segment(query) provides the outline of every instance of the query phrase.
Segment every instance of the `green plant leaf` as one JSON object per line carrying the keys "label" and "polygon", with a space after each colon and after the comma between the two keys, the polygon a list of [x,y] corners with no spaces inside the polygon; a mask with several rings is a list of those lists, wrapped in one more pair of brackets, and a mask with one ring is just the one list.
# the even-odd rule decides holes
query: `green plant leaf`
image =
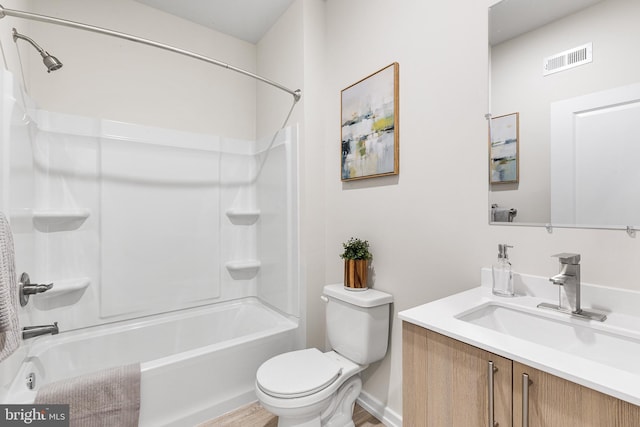
{"label": "green plant leaf", "polygon": [[351,237],[347,242],[343,243],[344,252],[339,256],[344,259],[363,260],[368,260],[372,259],[372,255],[369,250],[369,242],[366,240],[362,240],[358,238]]}

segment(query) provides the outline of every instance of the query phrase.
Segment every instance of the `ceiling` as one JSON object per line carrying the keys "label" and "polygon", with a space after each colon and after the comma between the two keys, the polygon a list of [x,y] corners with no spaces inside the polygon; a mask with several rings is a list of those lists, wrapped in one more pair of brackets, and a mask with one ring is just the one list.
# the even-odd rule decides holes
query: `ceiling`
{"label": "ceiling", "polygon": [[603,0],[503,0],[489,8],[489,42],[492,46],[544,25],[588,7]]}
{"label": "ceiling", "polygon": [[[184,0],[180,1],[170,0],[136,0],[138,2],[251,43],[256,44],[295,0]],[[490,8],[490,44],[494,45],[589,6],[602,0],[503,0]]]}
{"label": "ceiling", "polygon": [[171,0],[135,0],[141,3],[229,35],[254,44],[258,42],[290,5],[294,0],[183,0],[179,1]]}

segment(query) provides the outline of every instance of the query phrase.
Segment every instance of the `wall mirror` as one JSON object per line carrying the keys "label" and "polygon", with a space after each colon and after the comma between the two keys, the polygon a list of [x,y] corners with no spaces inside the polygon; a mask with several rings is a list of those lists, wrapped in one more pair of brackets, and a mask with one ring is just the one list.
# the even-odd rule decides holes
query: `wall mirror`
{"label": "wall mirror", "polygon": [[[640,54],[640,2],[636,0],[502,0],[489,8],[490,92],[490,116],[494,118],[518,112],[518,180],[501,182],[489,181],[489,210],[491,224],[548,225],[558,227],[619,228],[640,227]],[[490,136],[491,144],[506,143]],[[488,119],[490,134],[493,120]]]}

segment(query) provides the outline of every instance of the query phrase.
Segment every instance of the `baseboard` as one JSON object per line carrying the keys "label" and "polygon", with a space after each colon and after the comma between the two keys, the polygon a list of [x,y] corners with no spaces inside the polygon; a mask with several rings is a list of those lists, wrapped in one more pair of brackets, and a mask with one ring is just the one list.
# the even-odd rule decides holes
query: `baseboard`
{"label": "baseboard", "polygon": [[384,404],[373,397],[364,391],[362,391],[357,400],[361,407],[363,408],[382,422],[386,427],[402,427],[402,416],[389,408]]}

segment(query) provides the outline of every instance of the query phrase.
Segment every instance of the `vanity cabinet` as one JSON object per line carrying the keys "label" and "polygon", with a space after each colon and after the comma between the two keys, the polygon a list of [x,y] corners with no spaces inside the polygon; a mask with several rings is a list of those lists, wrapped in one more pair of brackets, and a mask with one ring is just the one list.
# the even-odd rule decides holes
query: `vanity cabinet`
{"label": "vanity cabinet", "polygon": [[[551,426],[574,427],[636,427],[640,426],[640,407],[536,369],[517,362],[513,362],[513,411],[514,427],[527,427],[522,417],[523,410],[528,411],[528,427]],[[526,383],[527,392],[522,388]]]}
{"label": "vanity cabinet", "polygon": [[403,425],[415,427],[485,427],[489,425],[489,385],[493,376],[493,397],[494,419],[501,426],[511,426],[512,392],[512,364],[510,360],[452,339],[407,322],[403,322]]}
{"label": "vanity cabinet", "polygon": [[[640,407],[480,349],[410,323],[403,321],[403,425],[415,427],[490,427],[490,400],[493,395],[493,419],[498,427],[545,427],[550,426],[573,427],[640,427]],[[523,422],[523,410],[528,412],[528,425]]]}

